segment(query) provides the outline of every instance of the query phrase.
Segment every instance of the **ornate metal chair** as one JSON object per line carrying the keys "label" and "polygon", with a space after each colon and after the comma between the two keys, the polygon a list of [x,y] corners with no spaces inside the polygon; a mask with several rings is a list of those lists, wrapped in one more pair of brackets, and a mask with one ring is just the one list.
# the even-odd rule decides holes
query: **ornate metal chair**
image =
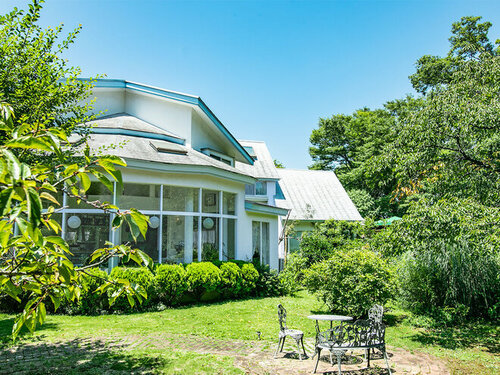
{"label": "ornate metal chair", "polygon": [[332,354],[336,354],[338,366],[338,374],[341,375],[341,359],[345,352],[349,350],[360,349],[368,350],[367,355],[367,367],[370,367],[370,353],[369,349],[374,348],[378,348],[382,352],[390,375],[392,374],[388,361],[385,346],[385,325],[371,320],[359,320],[353,323],[345,323],[341,326],[319,333],[317,339],[316,350],[317,358],[314,372],[316,373],[321,353],[324,349],[330,351],[330,360],[333,367],[333,361]]}
{"label": "ornate metal chair", "polygon": [[296,341],[298,351],[299,359],[302,360],[302,356],[300,346],[301,345],[305,356],[307,357],[307,353],[305,351],[303,340],[304,335],[302,331],[293,329],[288,329],[286,322],[287,313],[285,308],[279,303],[277,307],[278,309],[278,316],[280,327],[279,337],[279,341],[277,349],[275,353],[275,359],[278,353],[278,352],[282,352],[286,337],[288,336],[292,338]]}
{"label": "ornate metal chair", "polygon": [[384,312],[384,307],[380,305],[376,304],[370,308],[368,312],[368,316],[369,320],[373,320],[373,321],[378,323],[382,323],[382,320]]}
{"label": "ornate metal chair", "polygon": [[[384,307],[380,305],[376,304],[370,308],[368,312],[368,316],[369,320],[371,320],[377,323],[382,323],[384,311]],[[375,354],[375,348],[372,348],[372,353]]]}

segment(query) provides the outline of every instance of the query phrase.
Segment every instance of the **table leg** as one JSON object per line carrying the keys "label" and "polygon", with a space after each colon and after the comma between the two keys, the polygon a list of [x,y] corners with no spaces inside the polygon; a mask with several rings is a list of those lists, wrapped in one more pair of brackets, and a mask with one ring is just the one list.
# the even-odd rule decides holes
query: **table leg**
{"label": "table leg", "polygon": [[318,342],[318,336],[320,331],[319,328],[319,324],[317,319],[315,325],[316,331],[316,335],[315,342],[314,353],[311,359],[314,359],[314,355],[315,357],[317,353],[316,347]]}

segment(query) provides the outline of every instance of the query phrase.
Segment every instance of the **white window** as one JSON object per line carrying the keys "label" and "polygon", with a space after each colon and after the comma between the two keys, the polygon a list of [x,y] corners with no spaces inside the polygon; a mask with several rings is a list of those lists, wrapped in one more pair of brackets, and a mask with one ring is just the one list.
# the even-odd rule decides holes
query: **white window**
{"label": "white window", "polygon": [[237,218],[236,203],[236,194],[209,189],[163,185],[125,183],[122,190],[115,194],[107,193],[100,183],[93,183],[88,193],[89,199],[114,202],[122,209],[137,208],[150,217],[149,227],[145,238],[140,236],[135,244],[127,226],[123,225],[119,231],[110,231],[113,214],[106,214],[96,209],[91,209],[64,196],[64,206],[70,206],[62,212],[63,236],[69,243],[72,251],[75,255],[74,263],[83,264],[87,256],[108,241],[118,244],[127,242],[144,251],[156,262],[189,263],[195,261],[230,260],[236,258],[236,222]]}
{"label": "white window", "polygon": [[269,265],[270,261],[270,245],[269,226],[269,222],[252,221],[252,241],[253,259],[258,261],[262,264]]}

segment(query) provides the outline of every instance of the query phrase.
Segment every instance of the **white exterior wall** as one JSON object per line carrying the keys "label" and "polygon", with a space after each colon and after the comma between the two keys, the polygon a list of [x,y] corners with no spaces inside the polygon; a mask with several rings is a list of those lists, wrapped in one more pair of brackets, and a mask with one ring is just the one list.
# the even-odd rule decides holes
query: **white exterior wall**
{"label": "white exterior wall", "polygon": [[136,91],[126,90],[125,99],[125,112],[172,133],[179,137],[184,138],[188,147],[191,143],[191,113],[192,109],[189,106],[180,104],[149,94],[141,93]]}
{"label": "white exterior wall", "polygon": [[95,100],[93,105],[94,109],[92,113],[99,114],[101,111],[103,115],[110,115],[125,112],[125,93],[123,89],[109,88],[101,88],[95,87],[93,90],[93,97],[90,98]]}
{"label": "white exterior wall", "polygon": [[278,225],[278,216],[264,215],[247,212],[245,209],[245,184],[208,176],[147,171],[129,168],[122,168],[123,182],[133,183],[160,184],[202,188],[224,191],[237,194],[236,199],[236,206],[237,224],[235,257],[240,260],[251,261],[253,253],[252,244],[252,221],[268,222],[270,233],[270,267],[274,269],[278,269],[278,238],[279,234]]}

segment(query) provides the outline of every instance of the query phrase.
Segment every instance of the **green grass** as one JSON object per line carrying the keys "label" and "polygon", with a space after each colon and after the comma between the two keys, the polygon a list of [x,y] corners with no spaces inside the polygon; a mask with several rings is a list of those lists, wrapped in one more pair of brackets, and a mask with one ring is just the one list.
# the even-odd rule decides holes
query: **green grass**
{"label": "green grass", "polygon": [[[276,304],[281,303],[288,309],[288,325],[303,330],[307,336],[314,337],[314,322],[306,318],[309,314],[327,312],[325,307],[309,294],[302,292],[296,297],[268,298],[226,302],[207,305],[196,305],[156,312],[125,315],[107,315],[92,317],[52,315],[47,317],[47,323],[33,335],[23,334],[21,340],[25,342],[40,341],[47,343],[86,337],[116,337],[132,335],[190,334],[221,339],[257,340],[257,331],[261,331],[261,338],[268,341],[270,345],[276,341],[278,326],[276,312]],[[389,324],[386,341],[391,346],[399,347],[412,351],[422,351],[447,360],[452,374],[496,374],[500,372],[499,347],[499,328],[491,324],[471,324],[456,328],[432,329],[417,328],[413,326],[411,316],[404,311],[396,310],[386,314],[385,319]],[[131,350],[121,363],[127,367],[137,358],[147,359],[154,362],[154,366],[138,362],[137,366],[153,367],[166,373],[188,372],[195,369],[197,373],[240,373],[232,367],[232,358],[202,355],[196,353],[182,352],[148,351],[147,356],[142,355],[140,351]],[[4,343],[8,342],[13,320],[13,316],[2,314],[0,318],[0,336]],[[108,354],[112,360],[114,354]]]}

